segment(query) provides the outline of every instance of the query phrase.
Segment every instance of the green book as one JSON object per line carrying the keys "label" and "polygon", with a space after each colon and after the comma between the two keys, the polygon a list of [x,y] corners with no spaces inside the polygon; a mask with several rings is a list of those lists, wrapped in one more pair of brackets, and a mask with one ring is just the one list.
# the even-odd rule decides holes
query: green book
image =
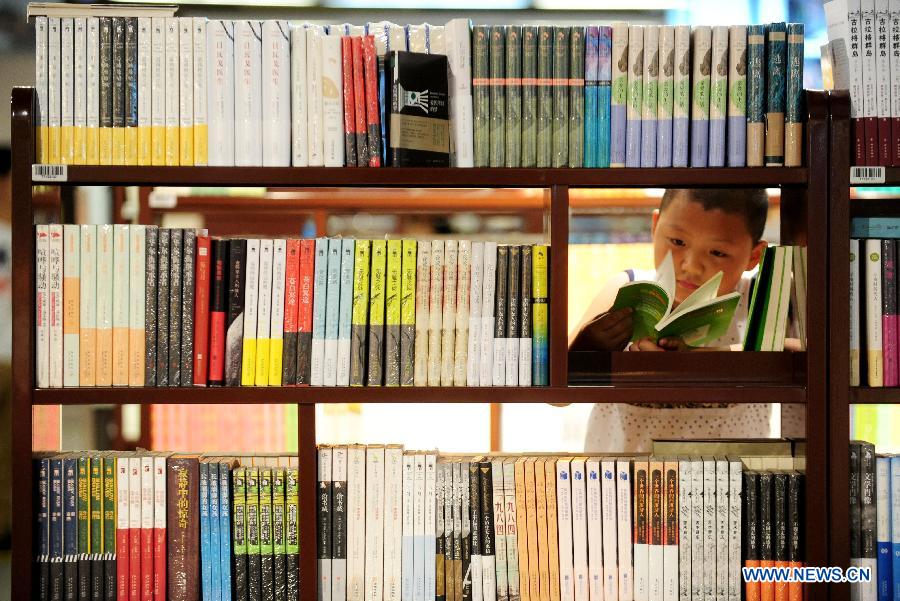
{"label": "green book", "polygon": [[368,362],[367,385],[372,386],[383,386],[384,370],[384,360],[385,302],[387,241],[383,240],[373,240],[371,253],[372,257],[369,302],[369,319]]}
{"label": "green book", "polygon": [[549,308],[548,304],[549,292],[549,246],[539,244],[533,246],[531,283],[532,287],[532,385],[537,386],[549,386]]}
{"label": "green book", "polygon": [[473,119],[474,167],[488,167],[490,162],[490,100],[489,77],[489,39],[490,27],[485,25],[475,25],[472,31],[472,73]]}
{"label": "green book", "polygon": [[362,386],[365,382],[367,350],[369,295],[370,248],[372,243],[368,240],[357,240],[355,246],[353,296],[351,315],[351,339],[350,386]]}
{"label": "green book", "polygon": [[106,599],[116,598],[116,508],[116,457],[110,453],[102,457],[103,463],[103,516],[104,579],[105,595]]}
{"label": "green book", "polygon": [[417,264],[417,245],[416,240],[406,239],[402,241],[402,264],[400,314],[400,386],[412,386],[414,382],[415,360],[415,343]]}
{"label": "green book", "polygon": [[295,466],[286,470],[285,506],[286,520],[286,544],[287,564],[286,568],[287,592],[286,599],[299,599],[299,537],[298,530],[299,526],[298,485],[298,470]]}
{"label": "green book", "polygon": [[523,127],[522,110],[522,26],[511,25],[506,27],[506,42],[505,46],[506,58],[506,139],[505,166],[513,168],[522,166],[522,131]]}
{"label": "green book", "polygon": [[246,527],[248,572],[247,587],[250,600],[261,599],[261,559],[260,528],[259,467],[246,467]]}
{"label": "green book", "polygon": [[581,26],[575,26],[571,28],[570,47],[570,73],[568,89],[569,97],[568,166],[572,168],[582,167],[584,163],[584,89],[585,67],[585,29]]}
{"label": "green book", "polygon": [[489,123],[490,135],[490,158],[489,162],[491,167],[501,167],[505,166],[506,134],[506,100],[505,79],[506,75],[505,62],[505,27],[501,25],[496,25],[490,27],[490,58],[489,62],[490,92],[490,119]]}
{"label": "green book", "polygon": [[628,283],[620,288],[613,305],[612,311],[632,307],[633,332],[631,340],[635,341],[642,338],[649,338],[655,341],[662,338],[681,338],[684,343],[690,346],[702,346],[719,338],[727,332],[740,298],[740,293],[733,292],[720,296],[716,296],[722,277],[721,271],[696,289],[673,310],[676,286],[676,280],[672,258],[669,252],[658,270],[656,281],[639,281]]}
{"label": "green book", "polygon": [[550,26],[539,26],[538,31],[537,64],[537,128],[536,137],[537,159],[536,166],[540,168],[550,167],[552,163],[552,127],[554,118],[553,91],[552,81],[553,71],[554,28]]}
{"label": "green book", "polygon": [[273,555],[274,551],[273,536],[273,526],[272,477],[272,469],[268,467],[260,468],[259,487],[259,532],[261,580],[260,587],[262,599],[274,599],[274,570]]}
{"label": "green book", "polygon": [[521,166],[531,168],[535,167],[537,163],[537,120],[538,102],[537,98],[538,46],[538,26],[523,26],[521,34],[522,43],[521,68]]}
{"label": "green book", "polygon": [[91,571],[91,590],[94,598],[103,597],[104,585],[104,569],[103,554],[105,550],[103,544],[103,459],[100,455],[90,457],[90,537]]}
{"label": "green book", "polygon": [[90,458],[86,456],[79,456],[77,460],[77,499],[76,503],[77,517],[78,579],[78,599],[90,598],[91,586],[91,509],[90,505],[91,499]]}
{"label": "green book", "polygon": [[555,168],[568,166],[569,90],[568,81],[569,77],[570,47],[571,27],[554,26],[554,34],[552,68],[552,77],[553,81],[552,92],[552,158],[551,165]]}
{"label": "green book", "polygon": [[232,515],[232,548],[234,558],[232,580],[234,587],[234,599],[248,599],[247,553],[246,518],[246,467],[235,467],[232,472],[232,492],[233,496]]}
{"label": "green book", "polygon": [[402,240],[388,240],[387,245],[387,256],[386,285],[384,297],[385,307],[385,386],[400,386],[400,336],[401,316]]}
{"label": "green book", "polygon": [[276,598],[283,599],[286,588],[286,565],[285,561],[286,547],[285,484],[285,468],[272,468],[272,523],[274,588],[276,592]]}

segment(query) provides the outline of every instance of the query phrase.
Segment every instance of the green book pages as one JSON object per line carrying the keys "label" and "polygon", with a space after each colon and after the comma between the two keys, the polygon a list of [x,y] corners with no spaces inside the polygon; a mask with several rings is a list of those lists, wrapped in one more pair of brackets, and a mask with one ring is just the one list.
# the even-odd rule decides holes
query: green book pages
{"label": "green book pages", "polygon": [[369,325],[367,385],[374,386],[379,386],[383,384],[384,372],[384,344],[386,267],[387,244],[386,240],[373,240],[372,245],[372,255],[369,308]]}
{"label": "green book pages", "polygon": [[540,26],[538,30],[537,53],[537,112],[536,135],[536,149],[537,155],[536,166],[540,168],[550,167],[552,163],[553,125],[554,114],[552,81],[553,71],[554,28],[550,26]]}
{"label": "green book pages", "polygon": [[400,386],[413,386],[414,380],[416,323],[417,245],[416,240],[406,239],[402,241],[401,289],[400,310]]}
{"label": "green book pages", "polygon": [[489,26],[479,25],[473,27],[472,36],[472,78],[473,112],[474,167],[488,167],[490,160],[490,131],[489,127],[490,117],[489,63],[490,31]]}
{"label": "green book pages", "polygon": [[553,84],[552,89],[552,154],[551,163],[552,167],[565,167],[568,163],[569,91],[568,81],[569,77],[570,47],[571,28],[556,26],[554,30],[552,69]]}
{"label": "green book pages", "polygon": [[570,74],[568,88],[569,97],[568,166],[572,168],[582,167],[584,163],[584,124],[585,120],[584,109],[585,47],[585,28],[580,26],[575,26],[571,28],[570,47]]}
{"label": "green book pages", "polygon": [[522,167],[522,26],[511,25],[506,28],[506,41],[505,46],[506,62],[506,84],[505,88],[506,102],[505,167]]}
{"label": "green book pages", "polygon": [[506,74],[505,63],[505,27],[499,25],[490,27],[490,58],[489,62],[490,92],[490,156],[489,163],[491,167],[503,167],[505,163],[506,137],[506,101],[505,78]]}
{"label": "green book pages", "polygon": [[752,290],[744,339],[743,350],[759,350],[759,345],[761,341],[761,331],[764,326],[765,306],[768,299],[772,276],[773,259],[770,248],[766,248],[762,255]]}
{"label": "green book pages", "polygon": [[401,316],[402,240],[388,240],[387,245],[387,264],[385,297],[385,339],[386,343],[384,364],[385,368],[385,386],[400,386],[400,330]]}
{"label": "green book pages", "polygon": [[368,240],[356,240],[355,251],[351,324],[350,386],[364,386],[366,372],[369,296],[370,249],[372,243]]}
{"label": "green book pages", "polygon": [[538,72],[538,26],[523,26],[521,37],[522,41],[521,84],[521,167],[535,167],[537,163],[537,140],[538,94],[537,76]]}

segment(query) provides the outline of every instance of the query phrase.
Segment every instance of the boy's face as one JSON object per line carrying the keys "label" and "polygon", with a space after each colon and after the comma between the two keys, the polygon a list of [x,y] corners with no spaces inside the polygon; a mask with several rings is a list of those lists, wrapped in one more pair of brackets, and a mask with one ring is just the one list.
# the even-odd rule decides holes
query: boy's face
{"label": "boy's face", "polygon": [[672,253],[677,284],[675,302],[680,303],[701,285],[720,271],[724,272],[718,294],[732,292],[740,280],[742,273],[757,266],[766,243],[762,241],[755,244],[742,217],[716,209],[706,211],[701,204],[680,195],[668,205],[663,213],[654,210],[652,225],[655,265],[659,267],[668,252]]}

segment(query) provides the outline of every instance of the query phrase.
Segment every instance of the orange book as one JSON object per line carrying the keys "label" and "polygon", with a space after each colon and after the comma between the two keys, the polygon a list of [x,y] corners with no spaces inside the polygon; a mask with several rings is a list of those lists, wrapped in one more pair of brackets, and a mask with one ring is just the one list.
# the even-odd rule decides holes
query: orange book
{"label": "orange book", "polygon": [[537,457],[534,461],[535,497],[536,503],[537,542],[539,587],[539,598],[543,601],[550,601],[550,585],[548,527],[546,493],[545,460]]}
{"label": "orange book", "polygon": [[63,361],[63,385],[67,387],[79,387],[79,346],[80,310],[79,306],[80,290],[80,230],[78,225],[64,225],[63,278],[63,346],[64,350]]}
{"label": "orange book", "polygon": [[79,340],[79,385],[83,387],[96,386],[96,328],[97,308],[96,304],[97,282],[96,278],[97,258],[97,225],[81,225],[80,246],[80,290],[79,309],[80,317]]}
{"label": "orange book", "polygon": [[[516,523],[517,535],[518,559],[520,594],[521,601],[533,601],[530,593],[529,551],[529,534],[526,505],[525,478],[525,464],[526,458],[522,457],[515,460],[514,474],[515,482]],[[533,600],[537,601],[536,595]]]}
{"label": "orange book", "polygon": [[114,257],[113,225],[98,225],[97,230],[97,242],[96,327],[96,386],[112,386],[113,382],[113,287]]}
{"label": "orange book", "polygon": [[549,458],[544,462],[545,472],[546,498],[547,534],[549,546],[548,563],[549,561],[550,601],[560,601],[561,597],[559,566],[558,521],[556,493],[556,458]]}
{"label": "orange book", "polygon": [[140,387],[145,385],[146,331],[145,325],[146,307],[146,226],[140,225],[132,225],[130,230],[129,245],[129,281],[128,352],[128,386]]}
{"label": "orange book", "polygon": [[116,224],[113,230],[113,283],[112,314],[113,386],[127,386],[129,382],[129,298],[130,286],[129,277],[130,225]]}

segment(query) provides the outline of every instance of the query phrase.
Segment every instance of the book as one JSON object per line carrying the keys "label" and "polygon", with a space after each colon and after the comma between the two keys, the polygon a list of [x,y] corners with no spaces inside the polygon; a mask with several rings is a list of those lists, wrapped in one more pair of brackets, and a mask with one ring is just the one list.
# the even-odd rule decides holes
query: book
{"label": "book", "polygon": [[674,55],[675,66],[673,80],[673,121],[672,144],[672,167],[687,167],[689,163],[689,128],[691,112],[691,33],[690,26],[684,25],[675,26]]}
{"label": "book", "polygon": [[490,153],[491,149],[490,136],[490,112],[491,108],[490,99],[490,27],[477,25],[472,28],[472,85],[473,107],[473,137],[474,167],[486,167],[490,165]]}
{"label": "book", "polygon": [[728,50],[729,56],[728,60],[727,137],[727,166],[732,167],[743,167],[746,163],[747,141],[747,109],[748,31],[747,25],[733,25],[729,27]]}
{"label": "book", "polygon": [[881,299],[881,319],[883,382],[883,386],[897,386],[900,381],[900,356],[898,356],[898,332],[897,325],[898,315],[897,297],[898,287],[896,267],[897,249],[896,240],[884,239],[881,243],[882,290]]}
{"label": "book", "polygon": [[710,92],[712,62],[712,31],[710,26],[698,26],[693,28],[691,33],[692,51],[692,80],[691,100],[690,167],[708,167],[709,141]]}
{"label": "book", "polygon": [[568,139],[568,167],[582,167],[584,163],[585,99],[584,89],[585,79],[585,28],[580,26],[571,27],[569,50],[570,54],[569,60],[570,70],[568,81],[569,108]]}
{"label": "book", "polygon": [[300,267],[301,239],[288,239],[286,245],[285,295],[284,310],[284,324],[283,328],[284,350],[282,361],[282,372],[281,377],[282,385],[289,386],[298,384],[298,368],[297,364],[300,284]]}
{"label": "book", "polygon": [[[388,601],[399,601],[401,597],[402,567],[402,548],[403,450],[399,445],[387,445],[385,449],[384,474],[384,577],[383,584],[384,598]],[[442,497],[436,497],[439,518],[442,512]],[[438,590],[443,581],[443,572],[439,570],[440,576],[437,586]],[[441,523],[438,519],[436,527]]]}
{"label": "book", "polygon": [[254,386],[268,386],[269,364],[271,341],[271,324],[272,302],[274,257],[274,240],[263,238],[260,242],[259,277],[259,289],[257,309],[257,327],[256,332],[257,342]]}
{"label": "book", "polygon": [[664,599],[664,573],[665,572],[663,542],[665,485],[664,464],[658,457],[651,456],[649,461],[647,534],[648,552],[648,565],[649,577],[648,584],[649,600],[656,601]]}
{"label": "book", "polygon": [[643,90],[644,50],[644,30],[642,26],[636,25],[629,25],[628,29],[627,62],[626,131],[625,167],[639,167],[641,156],[641,122],[643,102],[642,95]]}
{"label": "book", "polygon": [[446,53],[448,58],[450,103],[451,143],[451,166],[460,167],[474,167],[473,126],[471,27],[469,20],[461,18],[449,21],[444,27]]}
{"label": "book", "polygon": [[603,552],[603,537],[602,492],[600,461],[596,458],[589,458],[585,465],[587,476],[586,488],[587,492],[587,546],[591,551],[598,550],[589,554],[587,560],[586,585],[589,595],[598,598],[604,595],[604,564],[605,558]]}
{"label": "book", "polygon": [[178,165],[194,165],[194,149],[193,145],[194,133],[193,129],[194,121],[193,109],[194,103],[193,94],[194,90],[193,23],[191,18],[183,17],[177,17],[178,35],[178,102]]}
{"label": "book", "polygon": [[534,245],[532,262],[532,318],[533,322],[532,351],[532,381],[534,385],[543,386],[549,385],[549,341],[548,337],[549,319],[549,309],[548,305],[549,291],[548,283],[549,265],[549,245]]}
{"label": "book", "polygon": [[[602,514],[603,532],[603,542],[602,546],[603,560],[603,582],[604,597],[617,598],[619,594],[619,573],[620,567],[617,561],[617,550],[619,539],[617,531],[618,526],[617,503],[617,476],[616,461],[612,459],[604,459],[600,465],[602,504],[604,510]],[[625,568],[624,564],[621,568]]]}
{"label": "book", "polygon": [[352,445],[348,447],[347,460],[347,554],[346,573],[347,599],[358,599],[364,596],[365,570],[365,482],[366,470],[365,447],[361,445]]}
{"label": "book", "polygon": [[272,509],[273,575],[273,595],[275,599],[286,599],[287,587],[287,531],[288,507],[286,503],[286,469],[282,467],[272,468]]}
{"label": "book", "polygon": [[660,58],[659,47],[659,26],[647,24],[644,28],[641,102],[641,116],[640,167],[655,167],[657,151],[657,115],[658,111]]}
{"label": "book", "polygon": [[305,24],[289,24],[290,30],[290,70],[291,94],[291,165],[296,167],[308,166],[309,147],[308,134],[308,101],[309,97],[307,83],[307,30]]}
{"label": "book", "polygon": [[659,31],[658,84],[658,101],[656,113],[656,159],[655,163],[657,167],[670,167],[672,163],[672,124],[674,105],[675,46],[675,26],[660,26]]}
{"label": "book", "polygon": [[766,71],[766,58],[765,25],[749,25],[747,31],[747,125],[746,136],[747,140],[746,165],[750,167],[763,165],[765,150],[765,123],[766,91],[765,83]]}
{"label": "book", "polygon": [[[358,166],[355,124],[356,122],[354,89],[353,48],[352,38],[344,35],[341,39],[341,96],[343,115],[344,166]],[[359,52],[361,58],[361,40],[359,41]]]}
{"label": "book", "polygon": [[492,25],[489,31],[489,62],[488,66],[490,111],[488,120],[489,134],[489,167],[503,167],[506,163],[505,151],[506,147],[506,128],[508,123],[506,109],[506,45],[506,28],[501,25]]}
{"label": "book", "polygon": [[859,386],[861,381],[861,344],[860,309],[860,278],[861,274],[860,265],[860,240],[850,239],[850,280],[849,284],[850,310],[849,342],[850,350],[850,367],[849,380],[851,386]]}
{"label": "book", "polygon": [[455,240],[447,240],[444,244],[444,262],[442,312],[440,338],[440,386],[452,386],[455,362],[455,352],[457,284],[458,254],[459,243]]}
{"label": "book", "polygon": [[634,323],[632,341],[647,337],[654,340],[667,337],[680,337],[687,345],[696,346],[705,344],[720,337],[728,328],[740,295],[736,292],[716,297],[721,278],[718,274],[696,289],[673,312],[672,307],[674,296],[675,278],[671,256],[667,255],[658,271],[658,279],[654,282],[633,282],[621,287],[613,306],[614,310],[630,306],[634,311],[633,317]]}
{"label": "book", "polygon": [[286,20],[267,20],[262,22],[261,69],[261,106],[265,107],[261,112],[261,126],[262,166],[291,166],[291,75],[290,34],[289,25]]}
{"label": "book", "polygon": [[[161,17],[151,17],[151,89],[158,91],[150,97],[151,165],[158,166],[166,164],[166,109],[170,96],[167,92],[166,83],[167,70],[169,65],[166,60],[166,40],[167,30],[165,18]],[[97,110],[102,116],[102,108]],[[100,33],[102,38],[102,20]],[[102,60],[100,62],[102,73]]]}
{"label": "book", "polygon": [[552,114],[551,137],[552,144],[551,161],[551,167],[562,167],[568,164],[569,88],[568,82],[571,72],[570,58],[571,38],[571,27],[553,26],[553,48],[551,73],[552,81]]}
{"label": "book", "polygon": [[194,336],[195,291],[195,267],[197,243],[197,232],[192,229],[185,229],[183,234],[182,287],[181,305],[182,309],[181,322],[181,334],[180,338],[181,348],[180,385],[190,387],[193,383]]}
{"label": "book", "polygon": [[345,161],[342,77],[341,40],[339,36],[330,35],[321,38],[322,66],[322,117],[324,166],[329,167],[343,167]]}
{"label": "book", "polygon": [[[198,494],[199,464],[196,457],[174,455],[167,460],[166,473],[167,488],[174,491],[174,503],[168,503],[166,525],[168,537],[167,554],[167,572],[173,576],[167,579],[167,598],[174,600],[196,599],[199,595],[199,582],[197,570],[197,543],[199,535],[199,511],[195,500]],[[179,506],[187,506],[187,516],[179,517]]]}
{"label": "book", "polygon": [[469,288],[469,304],[468,347],[466,351],[466,381],[469,386],[480,386],[480,369],[482,334],[482,301],[485,242],[473,242],[471,246]]}
{"label": "book", "polygon": [[259,166],[263,165],[262,122],[262,71],[261,58],[262,46],[261,25],[260,21],[234,20],[235,70],[234,115],[234,130],[235,166]]}
{"label": "book", "polygon": [[148,234],[147,226],[131,225],[129,243],[129,316],[128,355],[128,384],[135,387],[144,386],[146,382],[146,317],[147,311],[146,306],[150,300],[146,286],[148,266],[148,254],[146,250]]}
{"label": "book", "polygon": [[[368,166],[373,167],[380,167],[382,163],[380,150],[382,146],[381,121],[378,105],[377,80],[377,59],[374,44],[374,36],[368,35],[363,37],[363,55],[365,95],[366,104],[367,144],[369,155]],[[444,79],[439,75],[436,81],[440,82]],[[447,110],[446,105],[442,108],[442,112]],[[445,69],[440,73],[446,73]]]}
{"label": "book", "polygon": [[423,386],[428,384],[428,363],[430,318],[431,244],[425,240],[421,244],[417,244],[416,267],[415,316],[415,340],[414,373],[413,382],[415,386]]}
{"label": "book", "polygon": [[[505,130],[504,167],[522,167],[523,141],[522,57],[522,43],[523,27],[516,25],[510,25],[506,27],[503,63],[505,67]],[[499,86],[492,86],[492,92]]]}
{"label": "book", "polygon": [[[111,386],[113,381],[113,331],[112,324],[114,291],[113,286],[114,264],[114,238],[112,225],[102,225],[97,227],[97,329],[96,333],[97,345],[97,357],[96,386]],[[166,285],[162,303],[168,305],[168,285]],[[164,327],[168,328],[168,311],[166,311]],[[166,348],[165,359],[168,360],[168,353]],[[158,322],[163,322],[162,314]],[[166,247],[166,256],[169,254]],[[158,346],[158,359],[160,355]],[[168,340],[166,334],[166,345]]]}
{"label": "book", "polygon": [[729,30],[727,26],[712,26],[711,49],[710,83],[709,92],[709,128],[708,167],[723,167],[726,163],[726,133],[728,102],[729,44]]}
{"label": "book", "polygon": [[350,385],[351,365],[351,343],[352,313],[354,297],[354,279],[355,241],[351,239],[343,239],[341,247],[340,287],[338,337],[336,385],[345,386]]}
{"label": "book", "polygon": [[467,240],[460,240],[458,244],[456,277],[457,281],[455,305],[456,312],[454,318],[455,325],[454,346],[453,384],[457,386],[464,386],[467,382],[469,339],[469,313],[471,268],[472,258],[472,243]]}
{"label": "book", "polygon": [[283,386],[282,377],[284,342],[285,279],[286,265],[286,253],[287,241],[283,239],[275,239],[273,245],[272,290],[269,335],[270,342],[269,349],[268,386]]}
{"label": "book", "polygon": [[403,239],[402,244],[400,303],[400,356],[399,360],[400,368],[400,376],[399,383],[403,386],[413,386],[415,378],[415,370],[417,327],[416,311],[417,307],[417,241],[409,239]]}
{"label": "book", "polygon": [[81,285],[80,270],[81,265],[80,254],[81,247],[80,226],[74,225],[63,225],[62,251],[60,259],[63,263],[60,296],[57,300],[61,303],[62,324],[61,385],[68,387],[79,385],[79,375],[80,309],[79,302]]}
{"label": "book", "polygon": [[227,286],[225,274],[229,264],[229,244],[227,240],[215,238],[211,242],[211,276],[210,301],[209,352],[208,385],[213,386],[223,386],[225,382],[226,322],[227,316]]}
{"label": "book", "polygon": [[255,466],[246,468],[246,502],[245,513],[247,549],[247,588],[250,601],[262,599],[261,591],[262,585],[262,563],[260,529],[260,468]]}
{"label": "book", "polygon": [[272,468],[262,466],[259,470],[259,511],[260,579],[259,594],[261,599],[274,599],[274,578],[272,524]]}
{"label": "book", "polygon": [[444,261],[444,241],[435,240],[431,242],[430,262],[429,311],[427,357],[426,361],[427,369],[427,385],[432,386],[440,385],[441,371],[441,337],[443,315],[442,304],[444,297],[443,290],[445,270]]}
{"label": "book", "polygon": [[[174,17],[165,17],[163,25],[162,59],[163,63],[165,99],[162,111],[164,127],[163,134],[164,164],[168,166],[178,166],[180,157],[179,137],[180,131],[180,106],[179,102],[181,89],[179,50],[179,36],[178,19]],[[103,132],[101,123],[101,164],[103,153]],[[103,33],[103,21],[101,17],[101,41]],[[103,109],[101,105],[101,122],[103,116]],[[101,104],[104,97],[101,89]],[[101,78],[102,76],[102,60],[101,62]]]}
{"label": "book", "polygon": [[323,386],[324,376],[325,346],[327,269],[328,253],[328,240],[324,238],[316,238],[315,245],[312,297],[311,344],[310,360],[311,366],[309,384],[315,386]]}
{"label": "book", "polygon": [[[754,471],[744,471],[743,478],[742,520],[746,525],[742,548],[743,567],[760,567],[759,542],[758,484],[759,474]],[[745,582],[744,586],[746,599],[751,600],[761,599],[761,582]]]}
{"label": "book", "polygon": [[[554,45],[555,38],[553,26],[539,26],[538,30],[537,51],[537,86],[536,149],[536,167],[544,168],[552,166],[553,150],[554,98],[553,75]],[[523,133],[525,124],[523,121]]]}
{"label": "book", "polygon": [[169,342],[168,357],[168,386],[181,386],[181,345],[182,323],[182,266],[184,229],[174,228],[170,231],[169,286],[169,327],[168,338]]}
{"label": "book", "polygon": [[[208,164],[212,166],[233,166],[235,151],[233,129],[235,101],[234,23],[229,20],[209,20],[206,30],[207,43],[206,54],[208,63],[207,68],[207,132]],[[295,126],[290,129],[294,136],[299,135]]]}
{"label": "book", "polygon": [[629,84],[628,58],[629,54],[629,29],[627,23],[616,22],[611,25],[612,32],[611,49],[612,68],[611,77],[610,122],[610,167],[624,167],[626,158],[627,120],[627,113]]}
{"label": "book", "polygon": [[353,284],[353,295],[351,333],[350,372],[349,384],[353,386],[363,386],[367,372],[367,341],[368,325],[369,291],[370,251],[371,244],[370,240],[357,240],[355,247],[355,254]]}
{"label": "book", "polygon": [[537,163],[537,155],[538,151],[537,142],[538,94],[539,85],[537,81],[538,69],[538,48],[539,30],[538,26],[524,25],[521,32],[521,143],[520,166],[525,167],[535,167]]}
{"label": "book", "polygon": [[781,166],[784,162],[785,139],[784,135],[785,97],[787,41],[785,23],[770,23],[766,30],[766,129],[765,166]]}
{"label": "book", "polygon": [[598,70],[600,35],[598,26],[587,26],[585,30],[584,66],[585,70],[584,87],[584,156],[583,167],[590,168],[599,167],[599,134],[598,81],[599,75]]}
{"label": "book", "polygon": [[300,244],[300,272],[298,312],[297,369],[297,385],[307,385],[311,384],[312,354],[313,301],[316,251],[316,240],[302,240]]}
{"label": "book", "polygon": [[401,240],[388,240],[387,247],[384,300],[385,308],[385,339],[384,362],[384,384],[388,386],[400,386],[400,328],[402,263],[403,257]]}
{"label": "book", "polygon": [[[784,162],[785,166],[800,166],[802,161],[803,137],[803,117],[802,113],[803,89],[803,67],[804,27],[803,23],[788,23],[786,27],[787,44],[786,65],[785,118],[785,141]],[[889,88],[886,84],[884,89],[885,107],[886,115],[890,112]],[[885,122],[885,129],[889,130],[889,126]],[[889,160],[889,156],[885,156],[885,161]],[[889,137],[886,130],[885,137]]]}
{"label": "book", "polygon": [[[73,164],[87,164],[86,132],[87,118],[86,93],[87,79],[86,64],[87,52],[86,48],[87,38],[87,21],[85,17],[74,17],[73,22],[73,33],[72,110],[73,116],[72,139],[72,152],[71,157]],[[136,31],[134,35],[136,42]]]}
{"label": "book", "polygon": [[342,240],[335,238],[328,238],[325,297],[324,359],[323,364],[323,376],[322,385],[335,387],[337,378],[338,342],[341,288],[341,250]]}
{"label": "book", "polygon": [[505,384],[506,372],[507,341],[508,295],[509,246],[501,245],[497,247],[496,264],[496,279],[494,299],[493,344],[492,374],[491,380],[493,386],[501,386]]}
{"label": "book", "polygon": [[506,346],[505,371],[505,386],[519,386],[519,375],[518,371],[519,363],[520,331],[521,273],[521,246],[512,244],[508,248],[507,291],[505,342]]}
{"label": "book", "polygon": [[[347,499],[347,457],[348,451],[347,447],[334,447],[332,454],[332,503],[333,509],[332,518],[331,587],[331,598],[335,601],[340,601],[347,598],[347,512],[348,508]],[[296,546],[296,529],[292,534],[289,529],[289,535],[293,534]],[[296,570],[296,561],[293,566]]]}
{"label": "book", "polygon": [[370,386],[380,386],[384,384],[385,335],[385,298],[387,259],[387,240],[373,240],[371,252],[372,256],[369,301],[368,356],[368,366],[366,383]]}
{"label": "book", "polygon": [[[228,259],[226,265],[227,281],[226,285],[227,311],[225,323],[225,352],[224,356],[225,384],[229,386],[238,386],[248,377],[253,378],[254,353],[256,342],[256,305],[259,262],[259,244],[257,240],[232,239],[227,242]],[[244,351],[249,351],[246,356],[248,363],[244,364],[245,358]],[[254,318],[252,325],[250,321],[251,314]]]}
{"label": "book", "polygon": [[599,26],[598,53],[598,87],[597,92],[598,96],[597,107],[599,113],[597,119],[597,167],[610,167],[611,139],[611,105],[612,83],[612,28],[608,26]]}
{"label": "book", "polygon": [[64,252],[63,226],[58,224],[51,224],[48,229],[48,238],[47,299],[49,307],[48,325],[49,329],[49,387],[59,388],[63,386],[63,360],[64,356],[63,341],[63,308]]}

